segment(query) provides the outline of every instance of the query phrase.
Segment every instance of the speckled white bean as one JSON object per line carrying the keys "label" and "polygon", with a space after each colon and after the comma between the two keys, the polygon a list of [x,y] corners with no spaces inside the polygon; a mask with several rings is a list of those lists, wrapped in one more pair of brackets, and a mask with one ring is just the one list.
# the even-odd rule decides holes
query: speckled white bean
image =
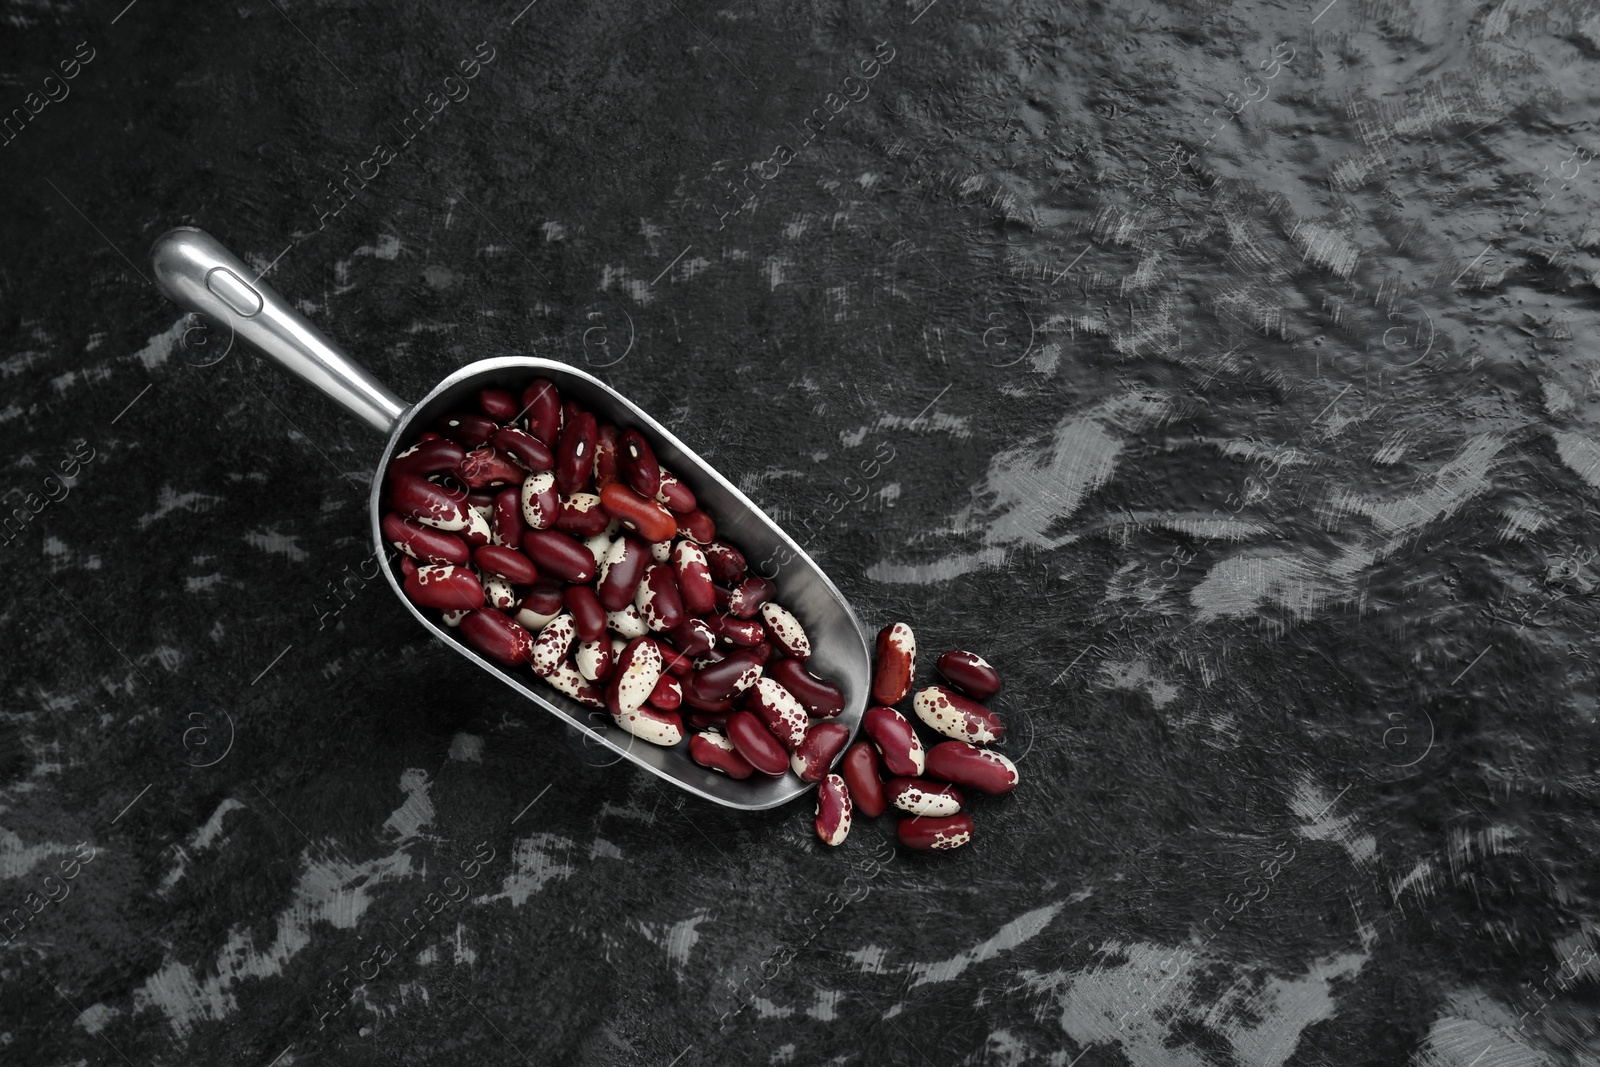
{"label": "speckled white bean", "polygon": [[811,645],[803,627],[791,612],[776,602],[768,601],[760,606],[759,613],[769,635],[787,655],[797,660],[807,660],[811,654]]}
{"label": "speckled white bean", "polygon": [[562,612],[542,629],[535,640],[531,663],[535,673],[548,679],[565,663],[576,636],[576,624],[571,613]]}

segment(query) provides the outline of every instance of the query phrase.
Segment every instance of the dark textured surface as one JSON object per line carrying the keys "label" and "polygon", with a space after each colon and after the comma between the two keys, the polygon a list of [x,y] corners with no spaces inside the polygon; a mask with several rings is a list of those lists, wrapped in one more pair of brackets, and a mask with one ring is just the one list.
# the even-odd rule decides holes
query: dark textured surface
{"label": "dark textured surface", "polygon": [[[8,1063],[419,1063],[1393,1064],[1468,1067],[1595,1061],[1594,500],[1600,476],[1592,161],[1600,11],[1587,3],[1344,0],[1305,4],[703,5],[386,6],[356,3],[192,5],[6,6],[0,105],[16,108],[84,40],[95,58],[1,150],[0,378],[6,505],[38,511],[5,546],[0,780],[0,908],[31,919],[0,945],[0,1061]],[[974,846],[939,858],[894,851],[887,818],[828,851],[810,833],[809,805],[743,816],[695,803],[582,743],[420,634],[387,591],[354,578],[336,615],[328,585],[360,571],[375,437],[298,383],[189,325],[144,279],[149,241],[180,221],[219,235],[404,397],[479,356],[521,351],[577,361],[654,412],[811,547],[869,624],[910,619],[926,652],[971,646],[1001,666],[1022,789],[980,806]],[[401,123],[482,41],[495,58],[406,145]],[[383,142],[395,156],[336,216],[328,184]],[[892,57],[855,102],[847,78],[876,50]],[[78,449],[67,495],[44,479]],[[748,206],[727,185],[749,164]]]}

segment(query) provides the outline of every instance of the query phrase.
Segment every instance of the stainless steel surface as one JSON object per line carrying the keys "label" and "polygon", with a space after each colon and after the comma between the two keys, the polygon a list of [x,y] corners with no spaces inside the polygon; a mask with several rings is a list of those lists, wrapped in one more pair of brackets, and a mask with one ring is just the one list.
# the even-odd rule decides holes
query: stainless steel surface
{"label": "stainless steel surface", "polygon": [[[371,532],[380,555],[387,555],[380,531],[382,474],[392,457],[443,413],[474,408],[476,391],[491,385],[518,392],[533,378],[544,376],[603,420],[639,429],[649,437],[660,461],[694,491],[704,509],[716,519],[720,536],[743,550],[753,567],[766,560],[784,561],[764,570],[777,583],[778,599],[795,612],[810,636],[814,651],[808,666],[844,689],[847,707],[840,719],[855,734],[868,701],[872,665],[867,635],[845,598],[803,549],[749,499],[646,412],[593,376],[561,363],[533,357],[499,357],[472,363],[450,374],[409,409],[260,281],[246,283],[249,291],[258,292],[277,325],[272,330],[247,333],[236,324],[255,320],[241,317],[232,305],[248,304],[249,296],[228,277],[208,288],[205,279],[218,266],[243,280],[245,267],[212,237],[192,228],[170,231],[158,241],[152,253],[162,288],[181,305],[206,315],[231,315],[238,335],[334,397],[376,427],[379,407],[354,404],[357,384],[366,383],[395,407],[382,426],[390,432],[376,469],[369,505]],[[687,755],[687,742],[668,750],[639,740],[611,724],[606,712],[586,707],[545,685],[527,668],[506,668],[484,657],[403,595],[397,563],[383,568],[394,592],[421,624],[452,649],[609,750],[696,795],[733,809],[758,810],[779,806],[812,790],[793,775],[737,781],[696,765]],[[315,338],[316,348],[305,346],[304,338]]]}
{"label": "stainless steel surface", "polygon": [[360,365],[352,360],[249,268],[212,236],[194,227],[178,227],[162,235],[152,246],[151,259],[157,286],[181,307],[199,314],[243,340],[322,391],[379,432],[390,433],[406,405]]}

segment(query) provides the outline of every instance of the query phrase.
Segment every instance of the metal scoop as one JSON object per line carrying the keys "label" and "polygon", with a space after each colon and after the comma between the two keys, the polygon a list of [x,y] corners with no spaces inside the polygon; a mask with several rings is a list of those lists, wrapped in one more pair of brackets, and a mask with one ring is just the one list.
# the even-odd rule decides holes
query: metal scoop
{"label": "metal scoop", "polygon": [[[474,362],[453,372],[415,403],[408,406],[347,355],[217,240],[197,228],[179,227],[158,238],[151,253],[156,283],[171,300],[232,333],[331,397],[387,439],[376,467],[369,502],[370,531],[379,557],[386,555],[380,532],[379,493],[391,457],[446,413],[476,410],[476,393],[489,386],[519,394],[530,379],[543,376],[602,420],[643,431],[661,462],[694,491],[704,510],[716,520],[719,536],[742,550],[756,569],[765,561],[783,561],[776,574],[777,598],[800,618],[815,650],[807,666],[843,689],[847,705],[840,719],[854,734],[868,701],[871,667],[867,637],[849,604],[814,561],[749,499],[642,409],[591,375],[560,362],[513,355]],[[734,809],[761,810],[787,803],[813,788],[792,775],[734,780],[693,763],[684,743],[670,750],[644,742],[613,725],[605,712],[587,707],[552,689],[525,668],[509,669],[479,654],[452,631],[426,616],[403,595],[396,566],[383,568],[391,588],[418,621],[444,643],[524,697],[639,766],[696,795]]]}

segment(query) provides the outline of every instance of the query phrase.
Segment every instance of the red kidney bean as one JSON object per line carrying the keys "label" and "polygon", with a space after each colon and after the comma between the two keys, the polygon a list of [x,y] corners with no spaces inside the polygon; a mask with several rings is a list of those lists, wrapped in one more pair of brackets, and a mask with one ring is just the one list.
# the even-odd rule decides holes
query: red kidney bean
{"label": "red kidney bean", "polygon": [[623,610],[606,613],[606,621],[609,629],[625,640],[648,635],[649,631],[638,611],[633,605],[629,604]]}
{"label": "red kidney bean", "polygon": [[838,774],[828,774],[818,787],[815,821],[816,833],[823,843],[835,847],[843,843],[849,832],[852,820],[852,803],[844,781]]}
{"label": "red kidney bean", "polygon": [[643,435],[635,428],[623,432],[619,444],[619,464],[624,477],[631,488],[646,499],[653,499],[661,488],[661,472],[653,450]]}
{"label": "red kidney bean", "polygon": [[543,628],[536,637],[530,659],[534,673],[547,678],[565,663],[576,638],[576,628],[574,618],[568,613],[563,612]]}
{"label": "red kidney bean", "polygon": [[690,738],[689,751],[691,758],[700,765],[727,775],[732,778],[742,780],[750,777],[755,770],[737,751],[732,742],[719,732],[708,732],[694,735]]}
{"label": "red kidney bean", "polygon": [[695,617],[687,617],[676,627],[668,633],[668,638],[677,649],[687,656],[694,657],[700,656],[712,650],[715,645],[715,636],[703,620]]}
{"label": "red kidney bean", "polygon": [[663,672],[647,700],[649,704],[662,711],[676,711],[683,703],[683,689],[678,679],[669,673]]}
{"label": "red kidney bean", "polygon": [[897,827],[897,835],[901,843],[911,849],[927,851],[940,851],[958,848],[971,841],[974,830],[973,820],[966,813],[940,817],[913,816],[902,819]]}
{"label": "red kidney bean", "polygon": [[517,485],[522,482],[527,472],[508,455],[487,445],[468,452],[460,465],[453,472],[459,481],[473,490],[508,484]]}
{"label": "red kidney bean", "polygon": [[804,743],[807,734],[808,720],[804,710],[791,694],[778,683],[769,678],[760,677],[746,696],[745,708],[753,712],[788,752],[793,753]]}
{"label": "red kidney bean", "polygon": [[635,604],[647,626],[653,631],[668,631],[680,624],[685,618],[672,567],[665,564],[653,563],[648,566],[636,590]]}
{"label": "red kidney bean", "polygon": [[509,613],[517,607],[518,600],[510,583],[499,577],[480,573],[479,577],[484,591],[487,606],[496,610]]}
{"label": "red kidney bean", "polygon": [[928,777],[967,787],[989,794],[1005,794],[1015,789],[1019,781],[1019,774],[1014,764],[999,752],[978,748],[957,739],[936,744],[927,752],[926,773]]}
{"label": "red kidney bean", "polygon": [[554,525],[560,513],[560,498],[556,489],[554,475],[549,472],[537,472],[526,475],[520,490],[520,501],[523,520],[533,530],[548,529]]}
{"label": "red kidney bean", "polygon": [[538,580],[525,591],[521,607],[554,617],[564,609],[564,584],[554,579],[545,579]]}
{"label": "red kidney bean", "polygon": [[391,480],[390,505],[401,515],[433,528],[448,531],[460,531],[468,528],[471,511],[464,494],[456,495],[436,484],[416,475],[402,475]]}
{"label": "red kidney bean", "polygon": [[592,482],[594,467],[594,455],[598,429],[595,417],[587,412],[578,412],[562,429],[556,453],[555,471],[557,488],[564,496],[585,490]]}
{"label": "red kidney bean", "polygon": [[509,667],[526,662],[531,658],[534,638],[528,631],[498,611],[480,609],[469,612],[459,620],[459,628],[462,635],[472,645],[490,657]]}
{"label": "red kidney bean", "polygon": [[802,781],[813,782],[820,780],[829,771],[835,758],[844,748],[849,738],[850,730],[841,723],[823,722],[811,725],[802,743],[794,749],[790,762],[791,768]]}
{"label": "red kidney bean", "polygon": [[607,626],[606,612],[592,589],[584,585],[573,585],[566,588],[563,595],[564,606],[572,614],[578,638],[583,641],[597,642],[604,636]]}
{"label": "red kidney bean", "polygon": [[889,773],[896,776],[919,777],[924,773],[925,754],[922,745],[909,721],[895,709],[883,706],[868,707],[863,717],[862,727],[875,744]]}
{"label": "red kidney bean", "polygon": [[760,606],[759,615],[768,637],[785,655],[796,660],[807,660],[811,654],[811,647],[808,637],[795,616],[787,609],[774,601],[767,601]]}
{"label": "red kidney bean", "polygon": [[650,638],[640,637],[628,642],[618,659],[614,676],[607,693],[608,704],[614,716],[631,714],[646,703],[660,680],[664,668],[660,648]]}
{"label": "red kidney bean", "polygon": [[531,595],[525,595],[513,617],[516,622],[533,633],[539,633],[559,615],[562,607],[560,597],[556,598],[554,610],[547,610],[535,603]]}
{"label": "red kidney bean", "polygon": [[858,742],[847,749],[839,764],[839,772],[846,782],[855,804],[868,817],[875,818],[884,812],[886,805],[880,774],[880,759],[874,746],[867,742]]}
{"label": "red kidney bean", "polygon": [[885,796],[893,806],[912,815],[923,816],[947,816],[959,813],[964,806],[964,798],[954,786],[915,778],[895,777],[886,782],[883,787]]}
{"label": "red kidney bean", "polygon": [[732,710],[736,701],[735,697],[714,697],[706,693],[703,687],[696,683],[694,674],[680,675],[685,704],[697,711],[724,716]]}
{"label": "red kidney bean", "polygon": [[716,536],[716,526],[710,516],[701,509],[695,510],[676,516],[675,533],[703,545],[714,543]]}
{"label": "red kidney bean", "polygon": [[717,649],[713,649],[694,659],[694,669],[698,671],[719,663],[725,660],[729,654]]}
{"label": "red kidney bean", "polygon": [[599,708],[605,707],[606,703],[600,689],[582,677],[581,673],[569,662],[563,661],[544,677],[546,682],[559,691],[586,705]]}
{"label": "red kidney bean", "polygon": [[715,587],[710,574],[704,550],[691,541],[680,541],[672,547],[670,558],[677,576],[680,596],[685,609],[689,614],[699,616],[711,612],[715,606]]}
{"label": "red kidney bean", "polygon": [[691,710],[686,717],[687,724],[698,729],[712,729],[725,734],[728,712],[716,713],[698,710]]}
{"label": "red kidney bean", "polygon": [[845,704],[844,694],[838,687],[810,673],[796,659],[781,659],[769,663],[765,671],[792,693],[812,716],[823,718],[836,717],[843,712]]}
{"label": "red kidney bean", "polygon": [[619,457],[620,442],[619,433],[615,425],[608,423],[599,425],[596,443],[594,481],[597,490],[622,479]]}
{"label": "red kidney bean", "polygon": [[674,649],[663,647],[662,651],[665,669],[674,675],[681,678],[689,676],[693,670],[693,662],[691,658]]}
{"label": "red kidney bean", "polygon": [[997,742],[1004,737],[1004,727],[999,717],[979,703],[944,686],[931,686],[917,691],[913,701],[914,712],[925,725],[944,736],[978,745],[984,745]]}
{"label": "red kidney bean", "polygon": [[492,545],[478,547],[473,553],[473,561],[480,571],[499,576],[516,585],[530,585],[539,578],[537,570],[531,561],[520,552],[515,549]]}
{"label": "red kidney bean", "polygon": [[547,379],[540,378],[534,381],[525,389],[521,397],[521,408],[526,414],[528,430],[549,449],[556,447],[561,427],[562,401],[558,388]]}
{"label": "red kidney bean", "polygon": [[623,535],[613,543],[599,569],[598,594],[603,605],[610,611],[619,611],[633,603],[638,586],[650,561],[648,548],[634,537]]}
{"label": "red kidney bean", "polygon": [[425,431],[419,434],[418,439],[419,443],[427,442],[433,440],[441,439],[441,435],[433,431]]}
{"label": "red kidney bean", "polygon": [[748,652],[735,652],[720,662],[695,672],[692,678],[692,684],[705,699],[715,701],[735,697],[751,689],[762,675],[762,666],[754,655]]}
{"label": "red kidney bean", "polygon": [[465,565],[471,557],[468,547],[460,537],[407,520],[394,513],[384,515],[381,524],[381,535],[407,556],[428,563]]}
{"label": "red kidney bean", "polygon": [[[469,505],[481,512],[485,509],[492,509],[497,490],[478,488],[467,491],[467,500]],[[520,483],[521,475],[519,474],[517,481]],[[485,514],[486,519],[490,516]]]}
{"label": "red kidney bean", "polygon": [[473,610],[484,604],[484,591],[478,579],[469,569],[446,564],[421,566],[404,581],[403,589],[409,599],[420,606],[449,610]]}
{"label": "red kidney bean", "polygon": [[604,532],[610,523],[610,517],[600,505],[600,498],[592,493],[581,492],[573,494],[562,501],[556,522],[555,528],[582,538],[589,538]]}
{"label": "red kidney bean", "polygon": [[936,669],[953,687],[976,700],[987,700],[1000,691],[1002,684],[998,671],[983,658],[973,653],[960,650],[952,650],[941,655],[936,663]]}
{"label": "red kidney bean", "polygon": [[625,527],[637,531],[642,538],[648,542],[671,541],[677,531],[677,524],[666,509],[652,500],[645,499],[620,481],[605,486],[600,495],[605,510]]}
{"label": "red kidney bean", "polygon": [[418,564],[408,556],[402,556],[399,563],[403,579],[410,579],[418,572]]}
{"label": "red kidney bean", "polygon": [[473,413],[460,413],[441,417],[435,424],[435,428],[445,437],[450,439],[468,449],[474,449],[486,444],[498,427],[494,420],[484,415]]}
{"label": "red kidney bean", "polygon": [[489,526],[499,545],[503,547],[516,548],[520,546],[527,528],[520,503],[521,491],[519,487],[507,487],[495,495]]}
{"label": "red kidney bean", "polygon": [[497,389],[488,388],[480,390],[478,396],[479,406],[485,415],[497,422],[506,423],[517,417],[520,412],[520,406],[515,396],[509,392]]}
{"label": "red kidney bean", "polygon": [[896,622],[883,628],[877,636],[877,663],[872,690],[873,699],[882,705],[892,705],[904,699],[911,689],[916,651],[914,633],[908,625]]}
{"label": "red kidney bean", "polygon": [[683,741],[684,733],[682,719],[677,712],[659,711],[646,703],[633,711],[613,716],[613,720],[622,728],[634,736],[653,744],[665,747],[672,747]]}
{"label": "red kidney bean", "polygon": [[761,606],[775,595],[776,587],[769,579],[753,575],[746,578],[729,592],[725,611],[739,618],[750,619],[756,616]]}
{"label": "red kidney bean", "polygon": [[728,735],[739,754],[761,773],[773,777],[780,777],[788,771],[788,756],[783,747],[754,714],[741,709],[729,715],[727,722]]}
{"label": "red kidney bean", "polygon": [[745,648],[751,648],[763,643],[765,632],[761,624],[753,620],[740,619],[726,614],[716,614],[707,619],[707,624],[720,643]]}
{"label": "red kidney bean", "polygon": [[466,456],[466,450],[454,442],[443,438],[435,438],[412,446],[392,459],[387,470],[387,477],[392,481],[403,475],[414,475],[420,477],[453,471]]}
{"label": "red kidney bean", "polygon": [[604,639],[580,642],[574,655],[574,662],[580,673],[586,680],[599,684],[604,684],[612,677],[617,655],[609,639]]}
{"label": "red kidney bean", "polygon": [[524,536],[523,549],[541,571],[571,583],[586,583],[594,576],[595,568],[592,556],[584,546],[569,535],[559,531],[533,529]]}
{"label": "red kidney bean", "polygon": [[492,444],[529,472],[552,471],[554,464],[554,457],[549,447],[532,434],[515,427],[503,427],[495,432],[491,439]]}
{"label": "red kidney bean", "polygon": [[694,493],[677,478],[665,470],[661,468],[659,488],[654,498],[676,514],[685,514],[696,510],[698,503]]}
{"label": "red kidney bean", "polygon": [[747,572],[747,561],[739,550],[723,542],[713,542],[703,548],[711,575],[716,581],[731,586],[741,582]]}

